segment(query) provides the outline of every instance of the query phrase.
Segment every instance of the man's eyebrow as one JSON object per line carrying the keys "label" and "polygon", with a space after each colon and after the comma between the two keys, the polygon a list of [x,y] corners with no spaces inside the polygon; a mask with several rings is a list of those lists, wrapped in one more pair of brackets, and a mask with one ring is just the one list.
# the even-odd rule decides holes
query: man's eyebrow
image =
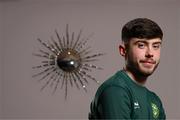
{"label": "man's eyebrow", "polygon": [[147,40],[138,40],[133,43],[135,44],[140,43],[144,43],[148,44]]}
{"label": "man's eyebrow", "polygon": [[158,42],[153,42],[153,44],[162,44],[162,42],[160,41],[156,41]]}
{"label": "man's eyebrow", "polygon": [[[149,44],[150,43],[146,40],[138,40],[134,42],[134,44],[141,43]],[[153,42],[152,44],[161,44],[163,42],[159,41],[155,41],[157,42]]]}

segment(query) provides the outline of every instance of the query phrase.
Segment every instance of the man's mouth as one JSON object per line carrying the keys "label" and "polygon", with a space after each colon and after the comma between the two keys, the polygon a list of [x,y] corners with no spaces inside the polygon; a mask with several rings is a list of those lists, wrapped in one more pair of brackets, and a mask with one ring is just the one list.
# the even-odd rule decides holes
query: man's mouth
{"label": "man's mouth", "polygon": [[142,60],[139,62],[146,64],[156,64],[156,61],[152,60]]}
{"label": "man's mouth", "polygon": [[152,65],[156,64],[156,61],[152,60],[142,60],[140,61],[144,66],[150,68],[148,67],[152,67]]}

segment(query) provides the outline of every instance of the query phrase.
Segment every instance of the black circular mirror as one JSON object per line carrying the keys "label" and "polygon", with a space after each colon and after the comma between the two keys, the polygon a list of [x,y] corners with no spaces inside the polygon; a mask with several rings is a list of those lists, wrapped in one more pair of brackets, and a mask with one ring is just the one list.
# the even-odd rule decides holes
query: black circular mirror
{"label": "black circular mirror", "polygon": [[42,58],[41,63],[35,66],[33,66],[33,69],[39,69],[38,73],[34,74],[33,77],[37,77],[38,75],[40,78],[40,82],[42,79],[43,85],[41,89],[42,90],[48,86],[52,87],[53,89],[53,94],[57,89],[60,83],[61,84],[61,88],[65,87],[65,98],[67,98],[68,83],[69,84],[71,84],[71,88],[72,87],[74,83],[79,90],[81,86],[86,92],[86,85],[88,85],[88,79],[94,81],[99,84],[99,81],[88,72],[92,72],[94,69],[98,70],[103,69],[99,67],[90,62],[92,62],[97,60],[96,58],[103,55],[102,53],[97,53],[91,54],[90,46],[86,46],[88,41],[91,36],[82,38],[82,31],[81,29],[77,35],[76,36],[75,32],[70,33],[69,30],[68,25],[66,25],[65,35],[60,36],[57,31],[58,30],[55,30],[56,36],[56,40],[52,37],[51,36],[51,41],[48,41],[48,43],[44,42],[40,39],[39,38],[37,39],[43,47],[45,49],[41,49],[37,52],[39,53],[34,53],[32,54],[36,56]]}
{"label": "black circular mirror", "polygon": [[58,67],[66,72],[71,72],[78,69],[81,64],[81,59],[79,53],[74,50],[70,49],[66,49],[64,50],[60,53],[58,55],[56,60]]}

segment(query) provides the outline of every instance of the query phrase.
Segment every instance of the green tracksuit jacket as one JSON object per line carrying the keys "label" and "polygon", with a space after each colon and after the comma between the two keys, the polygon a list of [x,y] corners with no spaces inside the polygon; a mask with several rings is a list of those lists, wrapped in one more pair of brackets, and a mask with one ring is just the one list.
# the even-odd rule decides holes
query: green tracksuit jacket
{"label": "green tracksuit jacket", "polygon": [[126,72],[122,70],[120,71],[119,71],[113,76],[102,84],[97,91],[94,99],[91,104],[89,116],[89,119],[165,119],[166,117],[160,98],[154,93],[148,90],[147,88],[137,84],[125,73]]}

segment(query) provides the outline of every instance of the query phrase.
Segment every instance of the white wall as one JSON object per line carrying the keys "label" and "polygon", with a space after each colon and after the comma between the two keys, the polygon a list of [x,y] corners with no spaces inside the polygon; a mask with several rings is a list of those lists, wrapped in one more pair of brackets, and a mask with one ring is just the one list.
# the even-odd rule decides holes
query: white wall
{"label": "white wall", "polygon": [[178,34],[179,30],[178,26],[180,23],[178,7],[179,7],[179,2],[175,0],[153,0],[149,1],[143,0],[136,0],[132,1],[128,0],[49,0],[10,0],[6,1],[0,2],[3,6],[3,29],[1,29],[4,38],[0,48],[2,51],[0,58],[5,60],[3,64],[4,68],[0,72],[3,73],[3,100],[3,112],[4,118],[42,118],[50,119],[54,118],[61,119],[70,119],[74,118],[79,119],[86,119],[89,111],[89,105],[95,93],[98,86],[93,82],[89,82],[88,93],[86,93],[82,90],[78,90],[74,87],[67,92],[69,96],[67,101],[64,100],[63,90],[58,90],[57,94],[53,95],[50,94],[50,89],[40,92],[41,84],[31,77],[34,72],[31,68],[37,63],[36,59],[31,55],[41,46],[35,39],[40,38],[45,41],[49,40],[50,36],[55,36],[54,30],[58,28],[58,31],[63,32],[66,23],[70,24],[71,30],[77,32],[83,27],[84,36],[95,32],[94,36],[88,44],[92,45],[94,51],[100,51],[107,53],[107,55],[101,58],[97,65],[105,67],[102,71],[93,72],[93,75],[102,82],[115,72],[122,68],[124,62],[118,53],[118,45],[120,41],[120,32],[122,25],[128,21],[137,17],[147,17],[153,19],[162,26],[164,33],[164,39],[161,63],[158,70],[149,80],[147,86],[158,94],[162,99],[167,114],[167,118],[172,119],[180,119],[180,105],[178,101],[180,100],[179,89],[179,72],[180,67],[178,63],[180,57],[175,54],[179,49],[179,38]]}

